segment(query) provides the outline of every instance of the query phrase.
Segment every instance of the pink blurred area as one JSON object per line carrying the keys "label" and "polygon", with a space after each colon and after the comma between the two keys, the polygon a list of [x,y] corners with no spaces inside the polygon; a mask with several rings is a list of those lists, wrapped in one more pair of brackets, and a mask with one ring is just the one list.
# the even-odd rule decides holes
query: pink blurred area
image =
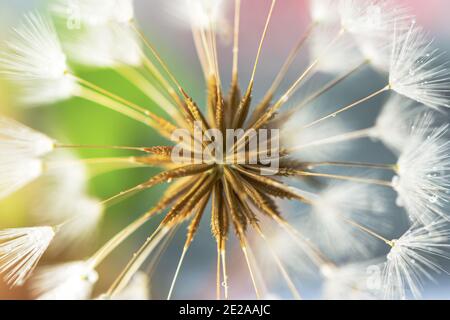
{"label": "pink blurred area", "polygon": [[403,5],[411,7],[413,9],[413,13],[417,15],[418,21],[432,32],[435,32],[439,34],[450,35],[450,24],[449,20],[450,10],[450,1],[446,0],[397,0],[397,2]]}

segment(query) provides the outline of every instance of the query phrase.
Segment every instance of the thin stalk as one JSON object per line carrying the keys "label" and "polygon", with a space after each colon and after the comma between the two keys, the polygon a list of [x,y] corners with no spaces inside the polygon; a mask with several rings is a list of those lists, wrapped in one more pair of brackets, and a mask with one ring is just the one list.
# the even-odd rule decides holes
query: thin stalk
{"label": "thin stalk", "polygon": [[285,119],[289,119],[293,114],[311,103],[335,87],[339,84],[344,81],[357,72],[365,66],[370,62],[366,60],[346,73],[331,81],[326,84],[326,85],[309,96],[298,105],[282,114],[278,117],[276,121],[284,120]]}
{"label": "thin stalk", "polygon": [[349,181],[366,184],[375,185],[392,188],[392,182],[383,180],[372,179],[368,179],[356,177],[330,174],[318,173],[296,170],[296,174],[300,176],[314,177],[340,180]]}
{"label": "thin stalk", "polygon": [[396,165],[394,164],[382,164],[372,163],[352,162],[308,162],[303,164],[310,169],[312,169],[317,167],[330,166],[344,167],[357,168],[376,169],[392,171],[396,171]]}
{"label": "thin stalk", "polygon": [[391,89],[390,85],[387,85],[381,89],[355,102],[340,109],[339,110],[319,119],[301,128],[305,129],[313,126],[321,122],[330,118],[333,118],[342,113],[354,108],[355,107],[374,98],[387,91]]}
{"label": "thin stalk", "polygon": [[364,138],[370,137],[373,131],[373,128],[367,128],[369,129],[364,129],[350,132],[335,136],[334,137],[326,138],[308,143],[298,146],[286,149],[285,152],[287,153],[291,153],[299,151],[310,147],[314,147],[329,144],[348,141]]}
{"label": "thin stalk", "polygon": [[111,286],[107,292],[107,296],[113,297],[118,293],[125,288],[133,276],[139,269],[148,257],[158,244],[164,237],[168,233],[170,229],[169,227],[160,225],[150,237],[146,241],[143,246],[139,249],[121,273]]}

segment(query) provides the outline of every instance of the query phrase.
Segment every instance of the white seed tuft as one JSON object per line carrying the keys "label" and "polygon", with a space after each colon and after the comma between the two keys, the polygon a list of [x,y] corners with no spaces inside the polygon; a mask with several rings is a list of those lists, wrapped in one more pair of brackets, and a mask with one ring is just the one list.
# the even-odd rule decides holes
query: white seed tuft
{"label": "white seed tuft", "polygon": [[431,220],[432,221],[438,216],[446,216],[444,208],[448,203],[450,186],[449,180],[450,164],[450,143],[445,136],[448,131],[448,125],[433,128],[433,117],[429,114],[420,118],[413,123],[411,136],[405,144],[402,152],[397,163],[397,170],[398,174],[393,180],[393,185],[398,194],[397,204],[404,207],[407,211],[412,221],[420,221],[425,224]]}
{"label": "white seed tuft", "polygon": [[0,153],[3,158],[18,160],[22,158],[38,157],[43,156],[51,152],[54,148],[54,141],[45,135],[35,131],[11,119],[0,116]]}
{"label": "white seed tuft", "polygon": [[442,54],[436,49],[432,48],[432,41],[429,41],[421,28],[412,23],[410,27],[407,31],[396,31],[391,60],[389,80],[391,89],[402,95],[435,109],[442,107],[450,107],[448,100],[448,96],[450,81],[450,74],[446,63],[441,63]]}
{"label": "white seed tuft", "polygon": [[394,94],[389,99],[384,106],[376,121],[375,127],[372,133],[373,138],[380,140],[392,151],[397,154],[401,152],[406,142],[409,138],[411,131],[411,127],[414,121],[423,110],[416,102],[396,94]]}
{"label": "white seed tuft", "polygon": [[435,259],[441,257],[449,258],[448,250],[449,248],[450,232],[448,228],[448,222],[443,220],[439,220],[424,226],[417,224],[415,225],[403,235],[400,239],[393,241],[394,245],[388,255],[383,271],[383,295],[385,299],[407,299],[409,292],[415,299],[419,298],[423,280],[427,279],[432,280],[432,273],[440,273],[444,271]]}
{"label": "white seed tuft", "polygon": [[90,0],[59,0],[53,4],[52,8],[54,12],[63,18],[67,19],[69,28],[81,28],[83,24],[90,26],[103,26],[112,22],[119,23],[129,23],[134,17],[134,9],[133,0],[98,0],[94,1]]}
{"label": "white seed tuft", "polygon": [[74,37],[64,43],[70,58],[76,62],[84,65],[103,68],[108,67],[116,67],[123,64],[126,65],[137,66],[141,64],[142,60],[142,50],[139,42],[135,34],[129,27],[118,24],[110,24],[106,26],[97,26],[88,28],[82,31]]}
{"label": "white seed tuft", "polygon": [[94,286],[98,279],[98,275],[96,271],[92,269],[89,263],[85,261],[77,261],[51,266],[42,267],[37,270],[36,274],[32,279],[32,289],[38,300],[86,300],[90,298]]}
{"label": "white seed tuft", "polygon": [[49,227],[37,227],[33,228],[8,229],[0,232],[0,272],[6,272],[5,280],[12,286],[23,285],[35,268],[43,254],[44,254],[55,235],[53,228]]}
{"label": "white seed tuft", "polygon": [[15,36],[7,42],[8,51],[0,55],[0,73],[8,77],[19,85],[23,90],[21,99],[25,102],[32,103],[38,103],[51,102],[68,98],[76,92],[77,88],[75,81],[67,76],[68,66],[66,60],[66,56],[63,51],[60,42],[53,25],[49,20],[37,14],[32,13],[25,16],[25,20],[21,26],[15,29]]}

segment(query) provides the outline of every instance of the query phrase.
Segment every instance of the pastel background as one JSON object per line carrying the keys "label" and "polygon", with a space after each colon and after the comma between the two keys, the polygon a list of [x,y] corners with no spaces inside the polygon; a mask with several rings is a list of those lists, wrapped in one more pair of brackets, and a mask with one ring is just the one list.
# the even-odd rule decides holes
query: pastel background
{"label": "pastel background", "polygon": [[[37,109],[27,109],[18,105],[13,89],[5,82],[0,80],[0,113],[13,117],[31,126],[66,142],[85,144],[116,145],[157,145],[161,140],[145,127],[103,108],[78,100],[73,100]],[[199,64],[196,58],[190,31],[176,16],[166,0],[135,0],[138,20],[151,40],[158,48],[187,90],[198,100],[204,99],[204,88]],[[258,71],[256,96],[261,95],[268,86],[283,62],[283,58],[295,43],[308,23],[305,0],[280,0],[274,14],[274,18],[261,59],[261,67]],[[199,236],[201,240],[195,242],[183,269],[177,288],[175,298],[209,298],[214,296],[215,244],[205,221]],[[83,258],[87,256],[118,231],[147,210],[158,198],[164,187],[157,187],[117,206],[107,212],[101,227],[97,241],[89,247],[80,248],[77,252],[44,259],[44,263]],[[446,0],[398,0],[398,2],[411,7],[418,20],[436,39],[436,46],[450,51],[450,2]],[[248,78],[270,0],[243,0],[242,16],[241,61],[242,79]],[[101,279],[98,291],[106,288],[155,226],[156,221],[144,228],[116,251],[100,268]],[[141,181],[156,171],[146,169],[132,169],[106,175],[92,180],[91,193],[96,196],[105,198]],[[27,188],[0,203],[0,228],[27,226],[28,218],[27,212],[32,203],[32,188]],[[155,298],[164,298],[184,240],[184,234],[179,232],[161,260],[152,278],[152,293]],[[0,0],[0,43],[8,36],[10,28],[18,23],[22,14],[31,10],[45,8],[45,0]],[[112,71],[82,71],[91,79],[138,101],[145,102],[145,98],[131,86],[122,80]],[[240,257],[236,261],[230,260],[232,296],[239,298],[251,293],[251,285],[248,277],[241,275],[246,272]],[[438,278],[438,284],[431,286],[425,298],[450,298],[450,281]],[[10,292],[0,280],[0,299],[28,298],[25,287]],[[221,48],[221,60],[223,65],[230,66],[231,50],[225,38]],[[79,153],[84,157],[127,155],[120,152],[89,152]],[[358,85],[380,80],[363,77],[347,89],[358,93]],[[318,298],[318,288],[312,283],[307,285],[307,297]],[[231,67],[223,70],[224,78],[229,79]],[[370,121],[367,115],[361,115],[361,122]]]}

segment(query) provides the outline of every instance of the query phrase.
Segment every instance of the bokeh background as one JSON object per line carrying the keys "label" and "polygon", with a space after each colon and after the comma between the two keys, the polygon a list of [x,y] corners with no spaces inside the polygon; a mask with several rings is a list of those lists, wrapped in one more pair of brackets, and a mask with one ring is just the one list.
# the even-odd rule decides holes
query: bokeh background
{"label": "bokeh background", "polygon": [[[14,88],[0,79],[0,114],[15,118],[64,142],[82,144],[115,145],[156,145],[163,142],[157,135],[146,127],[96,105],[76,99],[40,108],[26,109],[18,103]],[[205,91],[199,64],[196,57],[189,28],[179,21],[177,16],[165,0],[135,0],[136,10],[139,22],[151,40],[158,48],[187,90],[199,101],[204,101]],[[256,97],[261,97],[283,62],[286,55],[308,24],[306,0],[283,0],[278,3],[262,57],[258,73]],[[215,271],[215,244],[208,228],[208,221],[204,221],[201,231],[188,256],[179,280],[175,297],[200,299],[214,297]],[[90,246],[82,247],[75,252],[44,258],[44,264],[87,257],[99,246],[149,208],[160,196],[165,186],[160,186],[113,207],[105,215],[96,241]],[[436,46],[445,50],[450,50],[450,2],[446,0],[397,0],[411,8],[418,20],[436,39]],[[241,68],[241,79],[248,78],[270,0],[244,0],[242,9]],[[130,169],[99,176],[92,180],[89,192],[96,197],[104,198],[136,184],[156,172],[151,169]],[[155,226],[156,219],[127,241],[101,266],[98,293],[106,288]],[[29,226],[29,209],[33,202],[33,187],[31,186],[0,203],[0,228]],[[164,299],[184,240],[184,232],[179,232],[176,236],[152,274],[152,297]],[[0,0],[0,43],[7,38],[11,27],[17,24],[24,13],[33,10],[45,10],[48,0]],[[95,71],[89,70],[77,70],[89,79],[144,105],[153,108],[142,94],[110,70]],[[251,284],[240,256],[235,259],[230,259],[231,280],[231,295],[235,298],[251,296]],[[350,95],[360,94],[382,82],[372,73],[364,73],[340,89],[331,99],[337,102],[344,101]],[[450,298],[450,282],[443,277],[429,287],[424,298]],[[10,290],[0,280],[0,299],[29,298],[26,288]],[[389,154],[383,160],[378,157],[377,146],[364,149],[363,145],[358,151],[370,161],[377,155],[379,161],[390,161]],[[83,157],[129,155],[121,152],[85,151],[78,154]],[[223,65],[230,65],[231,51],[227,39],[223,39],[221,47]],[[365,111],[354,115],[362,126],[371,122],[376,112]],[[312,282],[306,285],[305,297],[318,298],[319,288]],[[228,68],[223,71],[225,80],[230,78]],[[283,297],[284,293],[281,289],[278,296]]]}

